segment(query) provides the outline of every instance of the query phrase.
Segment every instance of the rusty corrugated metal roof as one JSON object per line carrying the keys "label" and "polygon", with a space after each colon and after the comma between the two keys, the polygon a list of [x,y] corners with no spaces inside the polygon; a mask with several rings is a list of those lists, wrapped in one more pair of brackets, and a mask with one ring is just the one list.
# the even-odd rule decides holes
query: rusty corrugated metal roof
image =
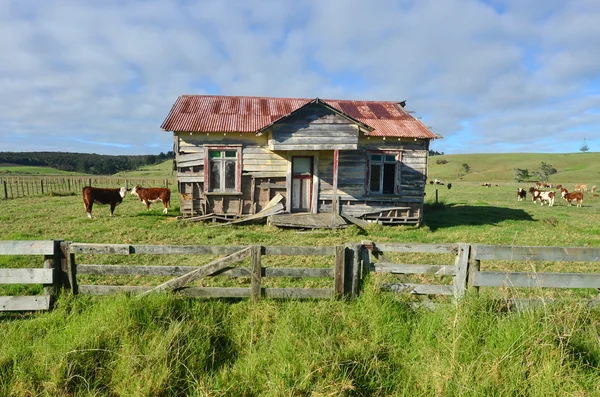
{"label": "rusty corrugated metal roof", "polygon": [[[239,132],[244,133],[255,132],[284,117],[313,101],[315,99],[229,96],[195,95],[182,95],[177,100],[161,126],[162,130],[181,132]],[[436,136],[420,122],[404,110],[397,102],[381,101],[332,100],[325,99],[321,101],[373,128],[369,135],[374,136],[381,136],[432,139]]]}

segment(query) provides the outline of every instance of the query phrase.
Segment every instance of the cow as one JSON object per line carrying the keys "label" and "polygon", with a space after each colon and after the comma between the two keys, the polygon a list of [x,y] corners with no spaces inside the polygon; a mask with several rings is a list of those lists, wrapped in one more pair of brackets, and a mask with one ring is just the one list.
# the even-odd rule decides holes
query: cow
{"label": "cow", "polygon": [[542,206],[547,202],[550,207],[554,205],[555,192],[553,191],[541,191],[539,195],[540,201]]}
{"label": "cow", "polygon": [[532,197],[532,202],[535,203],[536,203],[539,198],[541,191],[537,189],[534,187],[530,187],[529,191]]}
{"label": "cow", "polygon": [[597,188],[596,184],[595,186],[594,184],[591,189],[591,192],[594,193],[596,192]]}
{"label": "cow", "polygon": [[588,186],[586,184],[582,184],[581,183],[580,188],[582,192],[587,192],[588,190]]}
{"label": "cow", "polygon": [[559,184],[555,186],[555,189],[558,190],[562,190],[563,186],[562,184]]}
{"label": "cow", "polygon": [[517,195],[518,202],[519,201],[523,201],[526,197],[527,192],[526,190],[522,188],[518,188]]}
{"label": "cow", "polygon": [[447,186],[448,189],[450,190],[452,187],[452,183],[448,183]]}
{"label": "cow", "polygon": [[150,203],[162,201],[164,208],[162,213],[167,214],[170,203],[170,189],[166,188],[143,188],[136,184],[131,191],[131,195],[139,196],[140,201],[144,202],[148,210],[150,210]]}
{"label": "cow", "polygon": [[94,203],[103,205],[110,204],[110,216],[113,217],[116,206],[120,204],[128,191],[125,187],[117,188],[102,188],[87,186],[82,189],[82,194],[85,208],[88,218],[92,219],[92,208]]}
{"label": "cow", "polygon": [[577,207],[581,207],[582,205],[583,197],[583,193],[578,191],[569,193],[565,191],[564,191],[561,197],[567,201],[569,206],[571,206],[571,202],[575,200]]}
{"label": "cow", "polygon": [[486,187],[491,187],[491,183],[485,183],[481,184],[481,186]]}

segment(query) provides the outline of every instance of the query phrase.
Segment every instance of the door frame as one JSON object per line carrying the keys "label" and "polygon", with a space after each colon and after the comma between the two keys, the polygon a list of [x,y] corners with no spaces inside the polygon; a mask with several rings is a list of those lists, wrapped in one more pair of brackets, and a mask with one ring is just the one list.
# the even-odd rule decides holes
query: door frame
{"label": "door frame", "polygon": [[319,174],[319,151],[294,151],[292,152],[288,152],[287,160],[286,185],[286,210],[288,213],[292,213],[292,182],[293,178],[292,165],[293,157],[313,157],[313,165],[312,163],[313,174],[311,198],[311,203],[310,213],[316,214],[318,212]]}

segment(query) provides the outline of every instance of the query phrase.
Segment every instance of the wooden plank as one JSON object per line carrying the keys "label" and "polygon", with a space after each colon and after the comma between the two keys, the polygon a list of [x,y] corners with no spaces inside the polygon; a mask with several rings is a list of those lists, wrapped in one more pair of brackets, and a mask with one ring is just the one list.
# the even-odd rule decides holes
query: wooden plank
{"label": "wooden plank", "polygon": [[537,273],[515,272],[495,272],[481,271],[474,273],[473,285],[480,287],[521,287],[554,288],[600,288],[600,274],[564,273]]}
{"label": "wooden plank", "polygon": [[336,247],[332,246],[264,246],[264,254],[267,255],[295,256],[332,256],[336,254]]}
{"label": "wooden plank", "polygon": [[251,248],[247,247],[235,253],[214,261],[206,265],[187,274],[168,281],[157,286],[148,291],[144,292],[137,296],[143,296],[149,293],[180,288],[189,283],[198,279],[214,273],[225,268],[231,264],[242,260],[251,255]]}
{"label": "wooden plank", "polygon": [[[200,268],[195,266],[143,266],[121,265],[77,264],[77,274],[100,275],[129,275],[152,276],[180,276]],[[249,268],[234,267],[236,268],[226,269],[209,276],[250,277],[251,275]]]}
{"label": "wooden plank", "polygon": [[7,240],[5,241],[0,241],[0,255],[52,255],[54,251],[54,243],[52,240],[44,241],[35,241]]}
{"label": "wooden plank", "polygon": [[261,259],[261,246],[256,245],[256,246],[251,247],[252,267],[251,292],[251,296],[252,300],[256,301],[260,299],[261,295],[262,274]]}
{"label": "wooden plank", "polygon": [[272,150],[299,151],[307,151],[330,150],[357,150],[357,144],[344,144],[340,143],[336,144],[298,144],[294,145],[278,144],[269,144],[269,148]]}
{"label": "wooden plank", "polygon": [[340,215],[347,221],[358,226],[362,228],[370,226],[370,223],[364,220],[357,218],[354,217],[344,212],[343,211]]}
{"label": "wooden plank", "polygon": [[335,257],[335,263],[334,286],[335,293],[338,298],[343,297],[345,289],[344,287],[345,277],[345,253],[344,246],[336,246]]}
{"label": "wooden plank", "polygon": [[464,296],[467,285],[468,263],[470,251],[470,245],[463,243],[458,243],[458,253],[455,262],[456,274],[454,278],[453,284],[454,298],[457,300],[463,298]]}
{"label": "wooden plank", "polygon": [[504,246],[482,245],[474,245],[474,258],[478,260],[510,260],[551,261],[574,262],[596,262],[600,261],[600,248],[586,247],[555,247],[533,246]]}
{"label": "wooden plank", "polygon": [[271,278],[283,277],[306,278],[334,278],[334,267],[328,268],[272,268],[268,267],[263,269],[263,276]]}
{"label": "wooden plank", "polygon": [[381,287],[382,290],[402,293],[408,292],[407,293],[418,295],[447,295],[451,296],[454,294],[452,286],[446,285],[435,285],[413,284],[404,283],[402,284],[382,284]]}
{"label": "wooden plank", "polygon": [[129,255],[131,246],[126,244],[103,244],[81,243],[71,243],[70,248],[71,252],[75,253],[86,254],[110,254]]}
{"label": "wooden plank", "polygon": [[[193,297],[220,298],[246,298],[250,296],[250,292],[248,288],[200,287],[193,287],[180,290],[177,293],[184,296]],[[104,295],[122,293],[133,293],[137,294],[150,291],[153,287],[143,286],[119,286],[97,285],[80,285],[80,293],[90,295]]]}
{"label": "wooden plank", "polygon": [[0,269],[0,284],[53,284],[53,269],[47,268],[34,268],[32,269]]}
{"label": "wooden plank", "polygon": [[385,252],[422,253],[450,253],[455,254],[458,248],[457,244],[422,244],[400,243],[375,243],[375,249],[381,251]]}
{"label": "wooden plank", "polygon": [[0,311],[25,311],[48,310],[50,307],[50,296],[44,295],[38,296],[0,296]]}
{"label": "wooden plank", "polygon": [[334,290],[331,288],[264,288],[263,291],[265,297],[283,299],[329,299],[333,298],[334,294]]}
{"label": "wooden plank", "polygon": [[452,265],[439,265],[417,264],[399,264],[383,263],[379,262],[374,265],[374,271],[377,273],[408,274],[420,274],[443,275],[456,275],[456,266]]}

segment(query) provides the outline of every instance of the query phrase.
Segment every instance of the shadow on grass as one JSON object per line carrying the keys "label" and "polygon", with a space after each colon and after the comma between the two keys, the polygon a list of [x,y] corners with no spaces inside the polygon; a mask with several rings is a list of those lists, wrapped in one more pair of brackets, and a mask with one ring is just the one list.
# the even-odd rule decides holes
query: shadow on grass
{"label": "shadow on grass", "polygon": [[444,228],[465,225],[494,225],[502,221],[511,220],[534,221],[530,214],[523,210],[503,207],[485,206],[475,206],[448,204],[436,204],[426,203],[424,207],[424,224],[434,231],[440,228]]}

